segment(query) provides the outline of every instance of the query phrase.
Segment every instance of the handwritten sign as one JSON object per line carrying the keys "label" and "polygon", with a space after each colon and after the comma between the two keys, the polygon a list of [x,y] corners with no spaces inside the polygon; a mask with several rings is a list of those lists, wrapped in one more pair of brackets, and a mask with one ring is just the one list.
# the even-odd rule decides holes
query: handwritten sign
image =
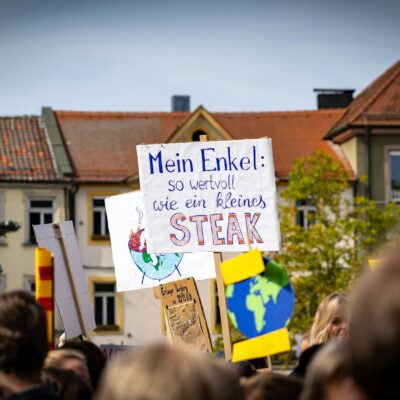
{"label": "handwritten sign", "polygon": [[118,292],[153,287],[163,283],[187,277],[193,277],[198,280],[215,278],[215,271],[213,254],[209,252],[195,253],[149,253],[147,249],[148,233],[144,226],[143,219],[143,204],[141,192],[136,191],[110,197],[105,200],[115,271]]}
{"label": "handwritten sign", "polygon": [[266,139],[249,140],[168,144],[164,145],[137,145],[141,187],[144,199],[144,208],[148,233],[147,247],[150,252],[161,252],[172,253],[176,252],[223,251],[246,251],[253,244],[261,250],[279,251],[280,247],[280,234],[276,202],[276,192],[271,139]]}
{"label": "handwritten sign", "polygon": [[211,352],[212,348],[210,336],[200,298],[197,289],[196,284],[193,278],[188,278],[164,284],[153,289],[155,297],[163,302],[168,336],[172,342],[184,343],[199,350]]}

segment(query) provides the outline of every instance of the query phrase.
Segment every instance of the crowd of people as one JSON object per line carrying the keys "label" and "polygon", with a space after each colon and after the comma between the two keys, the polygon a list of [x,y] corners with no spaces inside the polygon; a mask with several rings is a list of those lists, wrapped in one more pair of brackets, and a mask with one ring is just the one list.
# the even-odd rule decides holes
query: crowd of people
{"label": "crowd of people", "polygon": [[28,400],[32,399],[55,400],[202,400],[296,400],[333,399],[352,400],[400,399],[400,386],[398,361],[400,357],[400,246],[389,255],[376,270],[366,272],[357,282],[348,295],[334,293],[326,297],[319,306],[311,330],[304,335],[299,363],[289,375],[256,369],[251,361],[240,363],[228,363],[215,357],[181,346],[159,343],[133,351],[128,350],[112,361],[107,361],[102,351],[90,341],[68,341],[56,350],[48,351],[45,311],[30,294],[23,291],[11,291],[0,296],[0,398],[10,400]]}

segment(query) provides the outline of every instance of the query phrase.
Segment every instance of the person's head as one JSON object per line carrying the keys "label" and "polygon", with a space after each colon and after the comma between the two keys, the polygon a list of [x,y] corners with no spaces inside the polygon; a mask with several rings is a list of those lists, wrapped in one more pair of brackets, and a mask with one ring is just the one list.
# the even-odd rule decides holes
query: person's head
{"label": "person's head", "polygon": [[33,373],[38,373],[43,365],[48,349],[46,318],[44,309],[37,303],[32,295],[22,290],[16,290],[4,294],[0,296],[0,371],[7,374],[23,375]]}
{"label": "person's head", "polygon": [[90,377],[85,356],[80,352],[75,350],[65,349],[62,349],[49,352],[45,361],[45,367],[50,367],[68,370],[71,370],[85,382],[90,385],[91,385]]}
{"label": "person's head", "polygon": [[355,385],[351,375],[351,370],[347,343],[336,341],[328,344],[319,351],[311,363],[305,376],[304,387],[301,400],[332,400],[336,399],[347,400],[362,400],[363,396]]}
{"label": "person's head", "polygon": [[101,375],[106,364],[106,358],[104,354],[100,348],[93,343],[85,340],[86,341],[67,341],[62,345],[61,349],[69,349],[79,351],[84,354],[87,364],[92,384],[93,389],[96,389]]}
{"label": "person's head", "polygon": [[360,279],[352,295],[350,306],[349,337],[350,351],[354,377],[359,386],[365,391],[370,399],[400,399],[400,386],[399,382],[400,368],[399,360],[400,356],[400,245],[387,258],[380,266]]}
{"label": "person's head", "polygon": [[303,351],[300,356],[298,362],[297,366],[294,369],[290,375],[295,377],[302,378],[306,375],[309,366],[317,354],[325,345],[325,343],[319,343],[321,344],[317,344],[310,346]]}
{"label": "person's head", "polygon": [[42,381],[52,387],[60,400],[90,400],[92,396],[91,390],[87,384],[72,371],[63,369],[53,368],[44,368],[42,371]]}
{"label": "person's head", "polygon": [[244,390],[244,396],[245,400],[297,400],[301,393],[303,386],[302,381],[298,378],[267,372],[258,374],[258,375],[248,379],[241,384]]}
{"label": "person's head", "polygon": [[337,293],[333,293],[324,298],[318,307],[311,330],[310,339],[310,345],[324,343],[331,340],[342,340],[347,338],[348,301],[346,295]]}
{"label": "person's head", "polygon": [[201,400],[205,399],[212,400],[239,400],[241,396],[238,376],[230,367],[193,350],[184,347],[165,344],[158,344],[136,351],[122,353],[116,360],[109,363],[99,387],[97,400]]}

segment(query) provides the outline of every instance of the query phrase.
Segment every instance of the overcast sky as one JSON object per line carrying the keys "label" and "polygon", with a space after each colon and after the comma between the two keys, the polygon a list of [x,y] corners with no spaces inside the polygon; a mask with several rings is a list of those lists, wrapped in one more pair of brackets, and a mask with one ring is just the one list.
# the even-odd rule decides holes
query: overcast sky
{"label": "overcast sky", "polygon": [[0,0],[0,115],[39,114],[43,105],[65,110],[134,111],[170,111],[170,97],[174,94],[190,94],[192,110],[202,103],[209,111],[263,111],[316,109],[314,88],[353,88],[359,91],[400,58],[400,0],[282,0],[204,1],[182,0]]}

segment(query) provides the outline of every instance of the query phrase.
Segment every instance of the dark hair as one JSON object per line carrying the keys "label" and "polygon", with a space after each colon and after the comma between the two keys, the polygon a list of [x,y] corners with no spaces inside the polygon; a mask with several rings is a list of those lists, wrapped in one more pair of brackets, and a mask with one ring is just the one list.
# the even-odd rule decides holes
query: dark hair
{"label": "dark hair", "polygon": [[399,362],[400,354],[400,246],[392,253],[382,264],[362,278],[359,282],[351,302],[349,332],[349,336],[352,370],[355,380],[371,399],[379,399],[383,397],[389,399],[400,399],[400,389],[399,380],[400,366]]}
{"label": "dark hair", "polygon": [[60,400],[90,400],[92,396],[92,393],[88,385],[72,371],[58,368],[46,368],[42,370],[42,381],[52,387]]}
{"label": "dark hair", "polygon": [[297,400],[301,393],[303,386],[302,382],[300,379],[293,377],[289,377],[284,375],[267,372],[265,373],[261,373],[247,380],[242,384],[246,400]]}
{"label": "dark hair", "polygon": [[86,341],[68,341],[63,344],[62,349],[70,349],[80,351],[85,356],[88,367],[89,373],[91,380],[92,385],[94,390],[96,389],[101,375],[103,371],[106,364],[106,358],[104,354],[100,348],[92,342]]}
{"label": "dark hair", "polygon": [[320,343],[322,344],[316,344],[311,346],[302,352],[299,358],[298,364],[290,374],[290,376],[294,376],[300,378],[304,378],[306,374],[308,368],[310,364],[316,355],[325,345],[325,343]]}
{"label": "dark hair", "polygon": [[0,296],[0,370],[10,373],[28,373],[32,371],[38,371],[42,366],[48,350],[46,318],[44,309],[36,302],[34,297],[27,292],[20,290],[16,290],[4,294]]}

